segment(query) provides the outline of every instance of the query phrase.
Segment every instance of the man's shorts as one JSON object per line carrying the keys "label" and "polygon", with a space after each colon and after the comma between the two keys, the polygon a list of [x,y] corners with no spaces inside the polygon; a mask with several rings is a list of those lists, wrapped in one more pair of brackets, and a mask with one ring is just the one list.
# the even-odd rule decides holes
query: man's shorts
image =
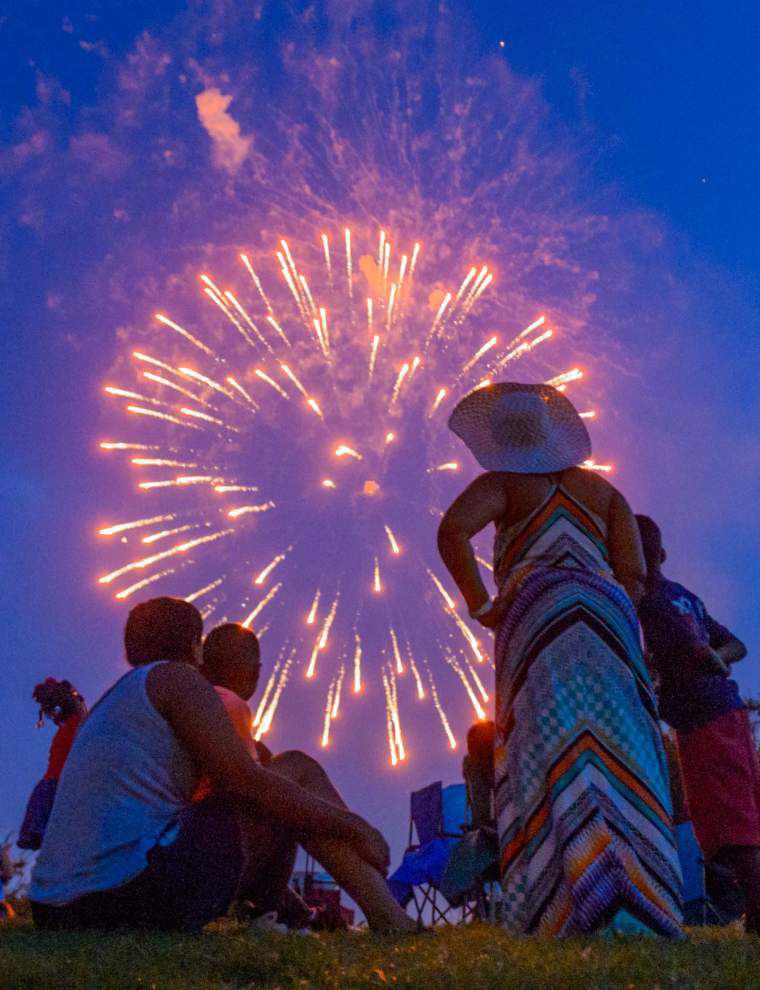
{"label": "man's shorts", "polygon": [[213,919],[225,914],[236,894],[247,864],[244,839],[238,816],[232,803],[223,797],[213,797],[189,807],[183,814],[177,839],[168,846],[155,846],[148,855],[148,865],[142,873],[122,886],[110,890],[87,894],[62,907],[32,903],[34,922],[44,928],[67,929],[111,929],[126,928],[197,931]]}
{"label": "man's shorts", "polygon": [[689,808],[696,835],[706,860],[710,860],[725,846],[760,846],[760,770],[746,708],[731,711],[692,731],[677,734],[679,755]]}

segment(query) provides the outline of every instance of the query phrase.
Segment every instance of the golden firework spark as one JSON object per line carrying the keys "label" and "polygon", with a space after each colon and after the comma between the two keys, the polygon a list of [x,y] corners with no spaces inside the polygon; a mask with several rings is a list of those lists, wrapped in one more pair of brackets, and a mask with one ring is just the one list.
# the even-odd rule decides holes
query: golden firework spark
{"label": "golden firework spark", "polygon": [[384,527],[386,533],[391,547],[391,550],[394,555],[398,555],[401,553],[401,549],[394,534],[390,528],[386,523]]}
{"label": "golden firework spark", "polygon": [[199,425],[185,421],[173,415],[156,410],[132,405],[127,405],[127,411],[133,414],[158,419],[191,429],[198,430],[203,430]]}
{"label": "golden firework spark", "polygon": [[213,486],[216,493],[249,492],[258,492],[259,490],[258,486],[253,485],[233,484],[218,484]]}
{"label": "golden firework spark", "polygon": [[573,368],[546,381],[546,384],[553,386],[557,388],[583,378],[583,371],[578,368]]}
{"label": "golden firework spark", "polygon": [[226,380],[235,390],[239,392],[242,396],[254,409],[259,409],[258,405],[244,387],[232,376],[227,376]]}
{"label": "golden firework spark", "polygon": [[322,233],[321,238],[326,266],[329,277],[332,278],[332,270],[328,237],[326,233]]}
{"label": "golden firework spark", "polygon": [[198,476],[180,476],[173,479],[166,479],[139,483],[138,487],[143,490],[149,490],[159,488],[175,487],[211,483],[215,480],[213,476],[205,475]]}
{"label": "golden firework spark", "polygon": [[136,450],[151,451],[160,449],[159,445],[152,445],[137,443],[133,443],[114,441],[103,441],[99,443],[99,447],[104,450]]}
{"label": "golden firework spark", "polygon": [[429,671],[429,680],[434,706],[440,720],[450,747],[453,750],[457,748],[457,742],[452,731],[447,717],[441,704],[432,674]]}
{"label": "golden firework spark", "polygon": [[352,266],[351,243],[351,233],[349,228],[345,228],[346,273],[348,292],[349,297],[352,297],[353,293],[352,282]]}
{"label": "golden firework spark", "polygon": [[403,674],[405,670],[395,630],[391,627],[389,631],[390,635],[395,666],[396,673]]}
{"label": "golden firework spark", "polygon": [[288,552],[293,548],[289,546],[286,551],[275,556],[256,576],[252,582],[256,585],[262,585],[279,564],[285,560]]}
{"label": "golden firework spark", "polygon": [[168,568],[139,581],[115,594],[116,600],[124,600],[128,598],[136,592],[176,572],[174,568]]}
{"label": "golden firework spark", "polygon": [[239,433],[240,431],[237,427],[233,426],[217,417],[212,416],[206,413],[186,407],[181,407],[180,412],[184,415],[192,418],[201,420],[210,424],[215,425],[233,432]]}
{"label": "golden firework spark", "polygon": [[308,394],[303,384],[297,376],[287,364],[281,363],[280,366],[282,370],[293,383],[303,396],[308,399]]}
{"label": "golden firework spark", "polygon": [[149,545],[174,535],[200,528],[204,524],[198,523],[189,523],[181,526],[163,530],[149,535],[142,538],[141,543]]}
{"label": "golden firework spark", "polygon": [[205,354],[211,357],[216,357],[212,349],[202,342],[183,327],[170,319],[163,314],[157,312],[155,315],[156,320],[165,326],[171,328],[194,346]]}
{"label": "golden firework spark", "polygon": [[601,464],[591,460],[584,461],[582,466],[588,470],[590,470],[602,473],[611,473],[614,469],[613,465],[609,464]]}
{"label": "golden firework spark", "polygon": [[339,716],[340,710],[342,691],[342,687],[345,675],[345,665],[341,664],[340,670],[336,679],[333,703],[331,711],[331,720],[335,720]]}
{"label": "golden firework spark", "polygon": [[307,400],[307,405],[322,419],[324,419],[324,416],[320,406],[314,398],[310,397]]}
{"label": "golden firework spark", "polygon": [[445,398],[447,394],[447,390],[445,387],[441,387],[438,391],[434,400],[430,413],[431,417],[435,413]]}
{"label": "golden firework spark", "polygon": [[177,513],[169,513],[112,525],[98,530],[98,534],[102,536],[109,536],[118,534],[132,529],[141,528],[158,523],[166,522],[175,520],[177,517]]}
{"label": "golden firework spark", "polygon": [[240,624],[246,628],[250,628],[253,622],[265,607],[277,596],[283,585],[282,583],[277,583],[267,594],[252,610]]}
{"label": "golden firework spark", "polygon": [[355,449],[345,444],[339,444],[334,451],[335,456],[340,458],[347,456],[357,460],[363,460],[363,455]]}
{"label": "golden firework spark", "polygon": [[263,717],[266,710],[279,675],[282,664],[282,655],[277,659],[263,691],[256,711],[253,717],[252,724],[253,728],[257,728],[261,723]]}
{"label": "golden firework spark", "polygon": [[462,373],[466,373],[484,356],[498,344],[498,336],[494,335],[486,341],[464,365],[462,369]]}
{"label": "golden firework spark", "polygon": [[198,468],[200,465],[196,463],[179,461],[166,458],[145,458],[140,457],[136,458],[131,458],[131,463],[137,466],[157,466],[190,469]]}
{"label": "golden firework spark", "polygon": [[443,599],[448,609],[454,611],[456,606],[454,600],[447,591],[438,577],[428,568],[427,572],[436,588]]}
{"label": "golden firework spark", "polygon": [[415,683],[417,693],[417,697],[420,701],[425,699],[426,695],[421,676],[409,644],[407,644],[407,651],[410,667]]}
{"label": "golden firework spark", "polygon": [[323,731],[320,743],[322,748],[326,748],[329,743],[329,738],[333,707],[333,701],[336,689],[336,681],[334,678],[330,683],[328,689],[324,713]]}
{"label": "golden firework spark", "polygon": [[265,293],[261,282],[258,276],[252,267],[249,259],[247,255],[243,253],[240,258],[250,275],[258,292],[268,311],[271,312],[272,308]]}
{"label": "golden firework spark", "polygon": [[486,714],[462,667],[457,660],[452,654],[447,653],[446,657],[446,661],[456,673],[465,689],[475,712],[477,718],[481,721],[486,720]]}
{"label": "golden firework spark", "polygon": [[316,664],[319,652],[324,651],[328,644],[330,631],[334,622],[337,612],[340,597],[339,593],[335,598],[323,622],[322,628],[313,649],[306,672],[306,678],[311,679],[315,676],[316,668]]}
{"label": "golden firework spark", "polygon": [[251,514],[256,514],[265,512],[275,508],[276,503],[271,500],[267,502],[253,505],[246,505],[235,508],[227,512],[228,518],[236,519],[244,515]]}
{"label": "golden firework spark", "polygon": [[315,621],[320,600],[321,595],[321,591],[317,590],[307,617],[307,625],[313,625]]}
{"label": "golden firework spark", "polygon": [[185,601],[192,603],[203,597],[222,585],[226,577],[222,576],[222,577],[217,578],[200,588],[185,596]]}
{"label": "golden firework spark", "polygon": [[290,670],[293,663],[295,651],[293,651],[281,670],[273,695],[268,707],[264,713],[254,736],[255,740],[260,740],[270,729],[282,694],[288,682]]}
{"label": "golden firework spark", "polygon": [[410,369],[409,363],[405,362],[399,370],[393,389],[390,402],[389,409],[393,407],[398,399],[402,385]]}
{"label": "golden firework spark", "polygon": [[355,631],[355,646],[353,658],[353,690],[355,694],[361,693],[362,688],[361,666],[362,656],[362,647],[359,633]]}
{"label": "golden firework spark", "polygon": [[283,398],[287,400],[290,398],[281,386],[265,372],[260,368],[256,368],[254,374],[261,380],[265,382],[279,394]]}
{"label": "golden firework spark", "polygon": [[380,343],[380,336],[376,334],[373,336],[370,350],[369,373],[369,378],[372,379],[377,359],[377,356]]}

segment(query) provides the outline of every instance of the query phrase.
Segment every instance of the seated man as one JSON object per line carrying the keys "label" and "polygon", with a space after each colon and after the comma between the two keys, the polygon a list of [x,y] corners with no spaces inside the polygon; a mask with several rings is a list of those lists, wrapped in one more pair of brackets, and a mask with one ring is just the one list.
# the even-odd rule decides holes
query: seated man
{"label": "seated man", "polygon": [[[204,640],[200,671],[212,685],[224,707],[235,731],[242,741],[252,759],[264,765],[271,761],[271,754],[266,747],[257,743],[253,737],[253,716],[248,702],[257,689],[261,666],[259,642],[254,632],[236,623],[227,623],[213,629]],[[209,796],[212,790],[209,778],[204,776],[199,781],[192,800],[197,801]]]}
{"label": "seated man", "polygon": [[[131,610],[125,629],[126,659],[132,668],[95,705],[77,736],[62,775],[50,820],[33,874],[30,895],[35,922],[43,927],[68,929],[133,927],[195,931],[226,911],[239,890],[260,891],[266,899],[285,844],[299,841],[362,908],[372,929],[389,932],[412,929],[413,923],[390,897],[384,876],[390,855],[382,835],[345,807],[325,773],[316,763],[298,755],[269,770],[254,762],[235,732],[216,693],[195,667],[201,656],[202,617],[194,606],[180,599],[159,598],[142,603]],[[215,794],[195,804],[191,799],[200,775],[208,775]]]}
{"label": "seated man", "polygon": [[[213,686],[224,706],[235,730],[253,759],[265,766],[273,765],[274,770],[289,762],[309,760],[302,753],[285,753],[274,759],[266,746],[253,738],[253,716],[248,703],[257,688],[261,670],[260,643],[253,631],[237,623],[225,623],[213,629],[204,640],[201,672]],[[267,890],[239,891],[239,896],[251,914],[254,924],[264,930],[286,930],[286,925],[293,928],[302,928],[314,920],[307,904],[289,885],[297,853],[297,843],[291,841],[283,844],[276,863],[270,863]],[[199,784],[193,800],[201,800],[211,793],[210,781],[205,777]]]}

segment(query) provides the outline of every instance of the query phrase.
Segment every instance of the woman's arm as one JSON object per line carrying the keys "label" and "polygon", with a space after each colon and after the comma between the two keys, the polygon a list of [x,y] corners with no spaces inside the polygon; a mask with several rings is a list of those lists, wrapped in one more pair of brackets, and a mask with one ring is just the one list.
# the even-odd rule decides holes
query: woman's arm
{"label": "woman's arm", "polygon": [[483,582],[470,541],[473,536],[505,514],[507,506],[504,480],[490,473],[480,476],[457,498],[444,515],[438,531],[438,548],[443,561],[457,585],[470,611],[476,611],[487,602],[490,596]]}
{"label": "woman's arm", "polygon": [[623,585],[636,607],[645,592],[646,566],[638,526],[634,516],[625,498],[616,490],[611,502],[608,517],[608,543],[611,563],[615,577]]}

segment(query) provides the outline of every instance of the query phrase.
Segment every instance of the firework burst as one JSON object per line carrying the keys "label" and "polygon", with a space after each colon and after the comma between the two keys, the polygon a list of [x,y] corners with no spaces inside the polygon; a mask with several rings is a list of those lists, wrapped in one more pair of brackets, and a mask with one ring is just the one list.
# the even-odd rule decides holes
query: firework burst
{"label": "firework burst", "polygon": [[[454,750],[460,730],[444,706],[441,678],[462,690],[471,718],[485,718],[489,698],[482,678],[490,649],[480,629],[471,625],[435,555],[435,527],[443,507],[461,485],[459,452],[445,425],[452,404],[467,391],[515,374],[514,366],[551,342],[556,331],[545,315],[532,313],[523,325],[497,326],[480,310],[496,275],[486,263],[465,264],[450,286],[427,266],[420,240],[397,246],[389,231],[357,231],[345,227],[297,244],[281,239],[270,258],[242,252],[233,290],[205,271],[197,283],[216,320],[197,330],[158,312],[151,344],[129,354],[129,380],[104,387],[110,399],[121,404],[129,425],[121,439],[102,441],[101,448],[127,458],[142,504],[132,517],[99,528],[112,562],[98,580],[121,602],[130,602],[140,592],[175,594],[197,603],[206,619],[236,621],[276,639],[280,651],[255,716],[257,737],[270,731],[284,692],[300,679],[313,703],[314,734],[324,747],[339,741],[335,721],[374,684],[383,702],[374,726],[394,767],[409,758],[409,705],[425,706],[437,723],[440,744]],[[544,377],[563,390],[577,384],[583,372],[575,366]]]}

